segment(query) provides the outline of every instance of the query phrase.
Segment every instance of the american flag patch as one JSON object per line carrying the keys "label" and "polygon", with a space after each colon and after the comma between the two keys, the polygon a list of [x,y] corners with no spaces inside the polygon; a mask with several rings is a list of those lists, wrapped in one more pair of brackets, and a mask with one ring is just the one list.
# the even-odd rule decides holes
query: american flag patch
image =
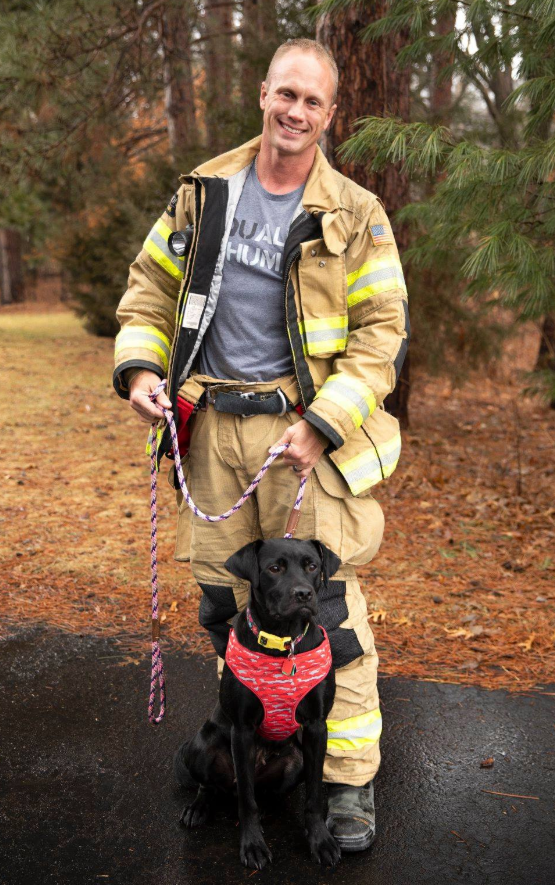
{"label": "american flag patch", "polygon": [[370,231],[373,243],[375,246],[387,244],[393,244],[394,242],[392,231],[389,225],[385,224],[370,225]]}

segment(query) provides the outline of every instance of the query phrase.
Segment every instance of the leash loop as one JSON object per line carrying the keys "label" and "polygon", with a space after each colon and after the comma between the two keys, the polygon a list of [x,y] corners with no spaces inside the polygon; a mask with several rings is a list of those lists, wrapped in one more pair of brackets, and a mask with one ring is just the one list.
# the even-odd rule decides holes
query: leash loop
{"label": "leash loop", "polygon": [[[151,679],[148,712],[149,721],[153,724],[159,724],[165,716],[166,704],[165,676],[159,638],[158,597],[157,552],[157,428],[159,421],[154,421],[151,426],[148,441],[150,445],[151,471],[151,568],[152,602],[152,656]],[[188,491],[182,467],[174,418],[165,408],[157,404],[162,411],[170,429],[172,440],[176,471],[182,493],[189,507],[198,518],[208,522],[219,522],[227,519],[240,509],[252,494],[275,459],[290,446],[290,443],[280,445],[269,455],[256,476],[236,503],[225,513],[218,515],[206,515],[194,503]],[[285,539],[292,538],[298,522],[307,479],[305,476],[300,481],[299,489],[286,528]],[[166,386],[166,378],[148,395],[153,403]],[[158,717],[154,713],[154,709],[157,683],[158,683],[160,700]]]}

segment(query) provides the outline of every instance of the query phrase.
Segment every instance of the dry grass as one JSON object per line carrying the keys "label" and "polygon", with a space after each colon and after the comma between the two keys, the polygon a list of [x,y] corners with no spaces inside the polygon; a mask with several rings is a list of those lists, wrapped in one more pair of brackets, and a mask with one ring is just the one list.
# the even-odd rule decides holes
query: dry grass
{"label": "dry grass", "polygon": [[[404,437],[402,461],[390,481],[375,492],[386,514],[386,536],[378,557],[360,572],[384,673],[528,691],[555,680],[555,507],[553,500],[555,413],[522,398],[513,372],[500,372],[496,380],[478,378],[456,393],[442,382],[420,380],[411,399],[412,428]],[[5,445],[0,550],[6,595],[5,634],[24,621],[53,623],[70,632],[113,635],[119,644],[124,662],[149,653],[150,589],[149,550],[149,459],[144,453],[147,430],[113,392],[111,377],[113,341],[91,338],[68,310],[35,306],[0,311],[0,355],[3,377],[0,393]],[[187,649],[211,652],[197,622],[199,592],[188,566],[173,561],[175,498],[163,471],[159,497],[159,556],[164,645],[174,641]]]}

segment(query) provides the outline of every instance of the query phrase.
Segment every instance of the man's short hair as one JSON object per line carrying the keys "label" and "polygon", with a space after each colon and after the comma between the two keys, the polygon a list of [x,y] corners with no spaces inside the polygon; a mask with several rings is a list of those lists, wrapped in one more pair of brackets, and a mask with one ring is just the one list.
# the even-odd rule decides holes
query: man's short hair
{"label": "man's short hair", "polygon": [[332,104],[336,102],[338,87],[338,69],[334,58],[324,45],[314,40],[306,38],[295,38],[287,41],[279,46],[276,50],[272,58],[266,75],[265,82],[269,84],[276,61],[288,52],[296,49],[307,52],[311,52],[329,65],[332,73],[334,87],[333,92]]}

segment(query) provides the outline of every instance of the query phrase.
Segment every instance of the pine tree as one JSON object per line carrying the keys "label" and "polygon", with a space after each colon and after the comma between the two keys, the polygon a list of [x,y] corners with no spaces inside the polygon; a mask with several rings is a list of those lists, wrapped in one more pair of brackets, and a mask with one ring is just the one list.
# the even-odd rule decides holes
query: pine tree
{"label": "pine tree", "polygon": [[[430,268],[440,281],[445,274],[456,282],[455,312],[469,303],[481,311],[498,304],[511,309],[517,323],[549,316],[555,312],[555,254],[552,243],[555,230],[555,185],[554,180],[555,140],[550,133],[555,104],[555,59],[553,49],[555,30],[555,0],[389,0],[387,15],[366,28],[361,39],[377,40],[390,33],[410,28],[410,42],[398,55],[397,64],[415,66],[421,73],[438,53],[453,57],[443,68],[439,80],[455,76],[481,98],[486,113],[469,125],[458,125],[456,107],[449,127],[426,118],[405,121],[393,116],[367,116],[357,120],[354,133],[341,148],[342,159],[365,164],[376,172],[398,162],[411,180],[416,198],[397,213],[397,221],[412,226],[414,240],[402,257],[411,268]],[[555,373],[548,368],[530,378],[527,390],[544,394],[555,408]],[[350,0],[325,0],[323,8],[329,11],[350,5]],[[441,30],[437,26],[456,7],[455,27]]]}

